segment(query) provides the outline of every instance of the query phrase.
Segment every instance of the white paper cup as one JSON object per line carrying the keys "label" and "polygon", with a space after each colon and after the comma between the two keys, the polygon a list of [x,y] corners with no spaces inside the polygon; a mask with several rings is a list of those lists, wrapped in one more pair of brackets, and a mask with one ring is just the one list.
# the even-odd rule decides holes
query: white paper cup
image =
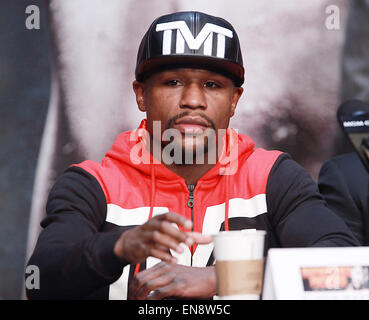
{"label": "white paper cup", "polygon": [[248,229],[237,231],[223,231],[213,236],[214,246],[214,255],[216,262],[216,270],[218,295],[215,299],[229,299],[233,300],[242,299],[259,299],[261,293],[264,261],[263,257],[264,249],[264,243],[266,232],[262,230]]}

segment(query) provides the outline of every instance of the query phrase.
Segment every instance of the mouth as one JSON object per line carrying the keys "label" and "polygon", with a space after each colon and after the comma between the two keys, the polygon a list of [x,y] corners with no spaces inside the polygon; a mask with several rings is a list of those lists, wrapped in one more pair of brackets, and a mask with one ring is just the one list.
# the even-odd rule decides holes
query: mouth
{"label": "mouth", "polygon": [[208,121],[201,117],[197,116],[185,116],[178,119],[174,122],[173,128],[177,129],[178,130],[183,134],[191,134],[195,135],[204,133],[205,130],[210,127],[210,125]]}

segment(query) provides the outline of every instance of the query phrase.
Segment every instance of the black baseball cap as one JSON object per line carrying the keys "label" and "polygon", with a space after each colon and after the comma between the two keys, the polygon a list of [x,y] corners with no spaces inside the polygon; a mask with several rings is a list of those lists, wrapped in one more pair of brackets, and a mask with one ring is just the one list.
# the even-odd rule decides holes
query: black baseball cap
{"label": "black baseball cap", "polygon": [[232,25],[224,19],[199,12],[191,11],[186,11],[165,15],[158,18],[152,23],[142,40],[138,52],[135,74],[137,81],[143,81],[154,72],[172,68],[187,67],[201,68],[222,74],[232,79],[236,86],[241,86],[244,81],[244,70],[242,56],[238,37]]}

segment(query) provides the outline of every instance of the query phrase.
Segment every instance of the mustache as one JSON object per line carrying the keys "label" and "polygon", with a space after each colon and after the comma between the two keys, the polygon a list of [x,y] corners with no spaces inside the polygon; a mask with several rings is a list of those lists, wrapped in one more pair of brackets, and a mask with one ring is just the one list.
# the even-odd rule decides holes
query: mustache
{"label": "mustache", "polygon": [[215,123],[207,116],[203,114],[193,114],[190,112],[189,111],[185,111],[185,112],[179,114],[175,116],[168,120],[168,121],[166,129],[172,128],[175,122],[179,119],[186,116],[198,116],[206,120],[209,124],[212,129],[215,130]]}

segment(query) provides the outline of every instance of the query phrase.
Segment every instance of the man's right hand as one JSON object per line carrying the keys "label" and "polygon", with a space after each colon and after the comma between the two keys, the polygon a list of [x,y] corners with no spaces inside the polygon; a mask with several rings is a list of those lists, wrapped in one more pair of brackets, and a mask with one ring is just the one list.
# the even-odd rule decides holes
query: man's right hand
{"label": "man's right hand", "polygon": [[189,246],[195,243],[202,244],[210,243],[212,240],[211,236],[206,236],[196,232],[183,232],[171,224],[175,223],[185,229],[192,229],[192,222],[184,217],[172,212],[168,212],[154,217],[142,225],[137,226],[122,233],[115,245],[114,252],[122,261],[127,261],[130,263],[138,263],[143,261],[149,256],[157,258],[170,263],[176,263],[177,259],[171,255],[169,249],[174,250],[179,253],[183,253],[183,249],[179,244],[184,243]]}

